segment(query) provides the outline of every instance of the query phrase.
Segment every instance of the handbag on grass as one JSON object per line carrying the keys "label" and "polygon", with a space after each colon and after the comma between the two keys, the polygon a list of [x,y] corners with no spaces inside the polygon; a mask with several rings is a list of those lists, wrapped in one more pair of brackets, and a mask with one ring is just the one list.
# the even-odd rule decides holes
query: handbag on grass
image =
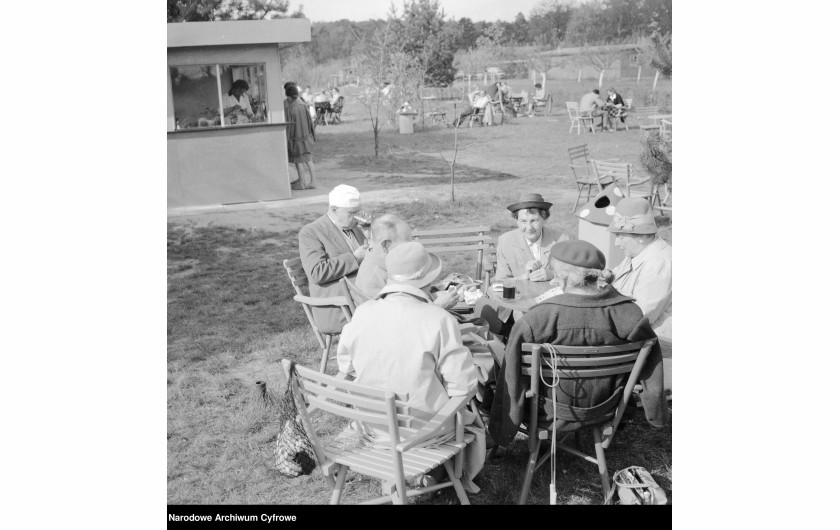
{"label": "handbag on grass", "polygon": [[617,504],[628,505],[667,505],[667,497],[663,489],[656,483],[651,475],[645,468],[638,466],[631,466],[615,473],[613,477],[613,485],[605,504],[610,504],[617,490],[619,499]]}
{"label": "handbag on grass", "polygon": [[[316,466],[316,460],[312,444],[307,435],[303,425],[301,417],[294,400],[291,374],[286,372],[287,384],[286,389],[280,403],[280,420],[282,427],[277,436],[274,450],[275,462],[274,468],[286,477],[291,478],[310,474]],[[294,363],[289,363],[290,368]]]}

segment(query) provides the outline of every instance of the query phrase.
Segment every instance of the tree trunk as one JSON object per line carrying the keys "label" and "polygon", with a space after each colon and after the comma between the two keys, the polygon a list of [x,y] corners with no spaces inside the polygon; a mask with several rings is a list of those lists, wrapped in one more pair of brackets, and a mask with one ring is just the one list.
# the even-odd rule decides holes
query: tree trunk
{"label": "tree trunk", "polygon": [[638,68],[637,79],[637,84],[641,83],[640,82],[641,75],[642,71],[642,67],[641,64]]}
{"label": "tree trunk", "polygon": [[579,69],[578,78],[577,82],[580,84],[581,83],[582,69]]}
{"label": "tree trunk", "polygon": [[659,70],[657,70],[655,74],[655,76],[653,84],[653,92],[655,92],[657,83],[658,81],[659,74]]}
{"label": "tree trunk", "polygon": [[599,76],[599,83],[598,85],[600,89],[602,87],[603,79],[605,71],[606,70],[602,69]]}

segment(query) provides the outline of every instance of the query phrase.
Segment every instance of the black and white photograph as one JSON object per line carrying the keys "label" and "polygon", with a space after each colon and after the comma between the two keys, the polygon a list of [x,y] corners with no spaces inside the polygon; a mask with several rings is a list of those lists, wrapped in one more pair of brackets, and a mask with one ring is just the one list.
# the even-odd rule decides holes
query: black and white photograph
{"label": "black and white photograph", "polygon": [[[4,18],[5,65],[4,220],[4,523],[10,527],[139,528],[246,525],[314,528],[359,524],[508,526],[533,521],[688,528],[830,528],[840,468],[833,457],[835,292],[835,127],[831,110],[838,76],[832,65],[836,22],[824,4],[648,0],[170,0],[150,3],[46,1],[36,6],[10,5]],[[380,506],[403,505],[387,523]]]}
{"label": "black and white photograph", "polygon": [[673,238],[671,0],[487,2],[408,0],[402,2],[168,1],[167,6],[167,314],[168,328],[167,459],[169,504],[430,504],[668,505],[672,495],[672,242]]}

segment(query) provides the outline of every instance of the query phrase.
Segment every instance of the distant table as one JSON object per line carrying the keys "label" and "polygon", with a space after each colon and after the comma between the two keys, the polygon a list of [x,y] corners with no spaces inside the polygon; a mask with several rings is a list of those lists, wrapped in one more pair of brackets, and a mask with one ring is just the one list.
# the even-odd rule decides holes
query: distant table
{"label": "distant table", "polygon": [[513,299],[506,299],[502,297],[502,291],[488,291],[488,296],[492,302],[496,305],[525,313],[538,303],[534,299],[552,288],[557,287],[548,281],[540,282],[534,282],[527,280],[516,280],[516,297]]}

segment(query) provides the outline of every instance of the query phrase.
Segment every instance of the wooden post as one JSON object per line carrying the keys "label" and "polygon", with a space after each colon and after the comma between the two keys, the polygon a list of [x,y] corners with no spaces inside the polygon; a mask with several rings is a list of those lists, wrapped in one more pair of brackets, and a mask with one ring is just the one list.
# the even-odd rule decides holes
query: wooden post
{"label": "wooden post", "polygon": [[653,84],[653,92],[655,92],[658,79],[659,75],[659,70],[657,70],[655,74],[655,76]]}
{"label": "wooden post", "polygon": [[578,82],[580,85],[581,81],[582,69],[579,69],[578,78]]}
{"label": "wooden post", "polygon": [[637,84],[639,84],[641,76],[642,68],[641,64],[638,68],[637,79]]}

